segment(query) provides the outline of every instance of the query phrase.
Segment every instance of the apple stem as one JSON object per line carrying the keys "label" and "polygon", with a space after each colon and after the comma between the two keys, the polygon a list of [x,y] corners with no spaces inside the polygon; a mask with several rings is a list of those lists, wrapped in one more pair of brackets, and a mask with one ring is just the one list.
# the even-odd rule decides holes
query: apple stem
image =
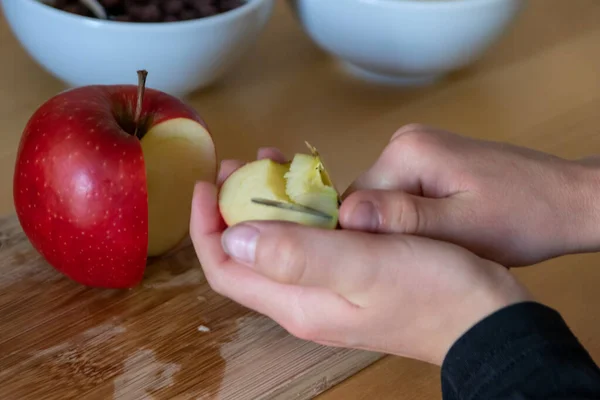
{"label": "apple stem", "polygon": [[145,86],[148,73],[145,69],[137,71],[138,77],[138,87],[136,108],[134,118],[135,129],[134,136],[138,136],[139,123],[140,121],[142,111],[144,92],[145,94]]}

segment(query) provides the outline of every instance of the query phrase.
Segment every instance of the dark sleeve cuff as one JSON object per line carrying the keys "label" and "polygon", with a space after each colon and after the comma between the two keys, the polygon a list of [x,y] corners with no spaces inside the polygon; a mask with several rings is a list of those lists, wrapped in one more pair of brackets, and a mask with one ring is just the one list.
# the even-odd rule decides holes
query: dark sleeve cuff
{"label": "dark sleeve cuff", "polygon": [[573,399],[585,398],[589,395],[597,395],[600,390],[600,374],[597,366],[570,330],[558,312],[544,305],[533,302],[524,302],[501,309],[478,323],[467,332],[452,346],[442,365],[442,389],[445,399],[484,399],[488,400],[498,398],[553,398],[553,396],[571,394]]}

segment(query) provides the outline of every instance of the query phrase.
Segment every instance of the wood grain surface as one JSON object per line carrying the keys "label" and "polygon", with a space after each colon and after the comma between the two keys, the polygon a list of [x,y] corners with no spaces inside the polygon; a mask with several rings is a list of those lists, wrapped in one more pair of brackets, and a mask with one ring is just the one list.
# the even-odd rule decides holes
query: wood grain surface
{"label": "wood grain surface", "polygon": [[[258,393],[275,398],[307,398],[321,393],[321,400],[372,399],[440,400],[439,368],[398,357],[386,357],[357,373],[377,355],[324,348],[294,339],[271,322],[215,295],[205,284],[193,253],[188,250],[152,265],[142,288],[125,292],[100,291],[80,287],[58,276],[34,253],[14,222],[11,183],[15,152],[24,124],[40,103],[64,88],[62,84],[47,74],[23,52],[0,15],[0,213],[8,215],[0,227],[0,399],[58,398],[65,399],[259,398]],[[254,49],[235,70],[212,88],[192,95],[188,100],[210,124],[221,157],[252,159],[258,146],[274,144],[289,154],[303,148],[304,139],[317,146],[328,162],[334,178],[342,189],[376,158],[396,128],[411,122],[427,123],[475,137],[515,143],[571,158],[600,152],[600,3],[596,0],[533,0],[510,32],[479,62],[432,87],[407,89],[383,87],[356,80],[343,74],[333,59],[317,48],[300,29],[284,2],[278,2],[271,22]],[[558,309],[595,359],[600,362],[600,319],[594,307],[600,303],[600,255],[595,254],[566,257],[515,271],[540,300]],[[242,388],[253,395],[240,398]],[[210,332],[197,330],[203,324]],[[355,375],[338,383],[344,376]]]}
{"label": "wood grain surface", "polygon": [[330,348],[299,340],[289,335],[273,322],[215,294],[207,285],[192,247],[188,247],[166,258],[151,263],[143,285],[127,291],[90,289],[74,283],[52,270],[31,246],[14,217],[0,219],[0,399],[180,399],[309,399],[380,358],[379,354],[336,348]]}

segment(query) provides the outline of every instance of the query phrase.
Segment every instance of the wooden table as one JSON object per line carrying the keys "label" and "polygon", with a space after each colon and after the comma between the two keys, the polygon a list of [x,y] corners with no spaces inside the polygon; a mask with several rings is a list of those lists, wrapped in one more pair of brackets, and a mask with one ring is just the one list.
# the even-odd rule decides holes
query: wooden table
{"label": "wooden table", "polygon": [[[411,122],[429,123],[475,137],[506,141],[539,149],[567,157],[577,157],[600,151],[600,4],[597,0],[532,0],[529,7],[513,29],[483,60],[434,87],[407,90],[379,87],[355,80],[342,74],[331,59],[308,40],[283,4],[278,4],[272,20],[253,53],[219,85],[193,96],[189,101],[210,122],[221,157],[250,159],[259,145],[275,145],[290,153],[302,148],[304,139],[310,141],[326,154],[334,177],[342,188],[374,160],[391,135],[399,126]],[[12,36],[4,21],[0,18],[0,122],[0,214],[13,213],[11,182],[15,153],[21,131],[29,116],[40,103],[64,87],[47,74],[28,57]],[[599,255],[565,257],[517,272],[541,300],[559,309],[596,360],[600,360],[600,320],[597,312],[583,311],[600,303],[600,294],[596,291],[600,278]],[[322,399],[440,399],[439,368],[395,357],[387,357],[323,394]]]}

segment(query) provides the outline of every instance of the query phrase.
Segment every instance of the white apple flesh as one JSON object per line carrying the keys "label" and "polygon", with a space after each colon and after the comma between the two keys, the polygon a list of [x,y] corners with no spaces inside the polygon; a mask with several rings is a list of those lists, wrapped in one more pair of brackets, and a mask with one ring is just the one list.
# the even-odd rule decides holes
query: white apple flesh
{"label": "white apple flesh", "polygon": [[[231,226],[246,221],[269,221],[287,221],[320,228],[333,229],[337,226],[339,205],[337,192],[329,180],[318,157],[313,155],[297,154],[290,164],[281,164],[268,159],[259,160],[246,164],[234,172],[223,184],[219,196],[219,205],[222,216],[227,225]],[[303,212],[258,204],[253,202],[254,198],[270,200],[286,203],[297,204],[315,209],[331,216],[328,218]]]}
{"label": "white apple flesh", "polygon": [[286,181],[286,193],[292,202],[298,204],[319,210],[326,214],[337,217],[339,204],[338,203],[338,194],[329,178],[319,157],[315,155],[300,154],[296,154],[292,161],[288,171],[284,177]]}
{"label": "white apple flesh", "polygon": [[163,122],[148,131],[141,140],[142,152],[145,160],[148,198],[148,255],[152,257],[162,255],[176,247],[187,236],[191,209],[190,209],[194,186],[197,181],[213,181],[216,173],[216,159],[212,139],[203,126],[190,119],[180,118]]}

